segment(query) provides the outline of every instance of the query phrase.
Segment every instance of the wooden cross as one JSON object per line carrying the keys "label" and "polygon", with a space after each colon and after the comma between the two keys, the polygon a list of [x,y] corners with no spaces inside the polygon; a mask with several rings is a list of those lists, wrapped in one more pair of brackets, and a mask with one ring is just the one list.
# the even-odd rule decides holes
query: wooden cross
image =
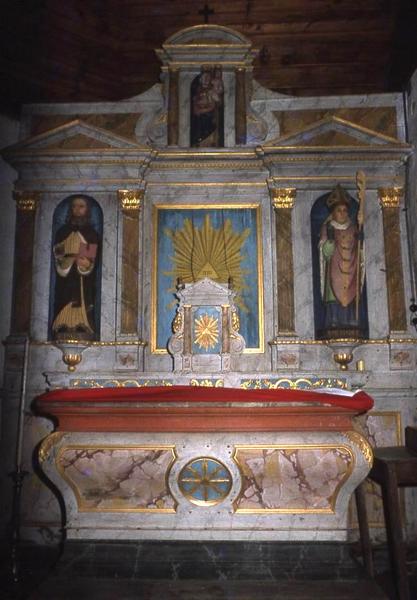
{"label": "wooden cross", "polygon": [[214,14],[214,9],[210,9],[207,3],[205,3],[204,7],[205,8],[198,11],[198,14],[200,14],[204,16],[204,20],[205,24],[209,24],[208,23],[209,16]]}

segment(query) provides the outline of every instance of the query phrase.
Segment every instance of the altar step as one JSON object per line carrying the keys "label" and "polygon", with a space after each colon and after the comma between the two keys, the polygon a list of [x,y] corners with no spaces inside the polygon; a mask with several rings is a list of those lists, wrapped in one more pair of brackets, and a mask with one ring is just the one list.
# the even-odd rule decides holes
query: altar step
{"label": "altar step", "polygon": [[[383,600],[394,598],[389,576],[381,577],[381,573],[388,568],[386,549],[375,553],[375,564],[378,575],[377,582],[368,579],[350,544],[327,542],[308,543],[294,542],[220,542],[148,541],[128,542],[67,542],[63,554],[58,556],[57,547],[23,545],[21,556],[21,584],[9,587],[0,597],[24,600],[354,600]],[[0,581],[5,582],[7,578],[4,561]],[[413,588],[417,582],[415,577],[412,582]]]}
{"label": "altar step", "polygon": [[214,581],[207,582],[199,580],[177,581],[151,581],[147,580],[137,581],[96,579],[60,580],[50,579],[35,592],[29,596],[27,600],[220,600],[384,600],[390,598],[372,581],[348,582],[318,581],[291,582],[229,581]]}

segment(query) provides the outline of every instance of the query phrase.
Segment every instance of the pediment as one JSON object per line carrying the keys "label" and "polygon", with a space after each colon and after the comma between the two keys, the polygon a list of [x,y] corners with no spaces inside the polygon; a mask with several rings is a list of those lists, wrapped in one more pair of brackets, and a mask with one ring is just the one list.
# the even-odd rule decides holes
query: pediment
{"label": "pediment", "polygon": [[236,63],[244,62],[250,65],[259,51],[252,49],[252,43],[239,32],[224,26],[207,24],[195,26],[181,30],[170,37],[163,43],[162,48],[155,50],[163,65],[169,65],[173,63],[177,66],[181,64],[188,68],[193,64],[216,65],[230,65],[231,62]]}
{"label": "pediment", "polygon": [[180,290],[177,295],[180,297],[183,302],[193,305],[208,304],[217,304],[223,302],[235,294],[225,285],[220,284],[205,276],[203,279],[191,284],[186,284],[184,289]]}
{"label": "pediment", "polygon": [[70,151],[85,150],[126,149],[133,148],[140,149],[139,145],[130,139],[123,137],[101,128],[88,124],[78,119],[31,137],[5,149],[4,154],[6,154],[42,150],[66,150]]}
{"label": "pediment", "polygon": [[272,145],[290,147],[343,147],[360,146],[364,147],[375,146],[391,146],[404,147],[403,143],[397,139],[366,128],[349,121],[333,116],[331,116],[314,123],[296,132],[280,137],[269,144]]}
{"label": "pediment", "polygon": [[239,32],[223,26],[207,24],[194,26],[181,30],[173,35],[164,42],[163,47],[167,47],[190,45],[190,46],[199,45],[213,45],[242,46],[242,45],[250,47],[252,44],[246,37]]}

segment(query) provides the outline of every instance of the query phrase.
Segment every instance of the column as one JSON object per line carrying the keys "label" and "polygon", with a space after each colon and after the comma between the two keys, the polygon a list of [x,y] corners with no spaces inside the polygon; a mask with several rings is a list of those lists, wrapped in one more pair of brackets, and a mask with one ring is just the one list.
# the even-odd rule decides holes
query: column
{"label": "column", "polygon": [[178,145],[179,141],[179,71],[177,68],[169,67],[168,74],[169,74],[168,119],[168,145]]}
{"label": "column", "polygon": [[276,242],[276,263],[278,322],[278,335],[295,335],[294,283],[293,259],[292,236],[292,210],[296,195],[296,188],[280,188],[278,189],[271,189],[271,199],[275,214]]}
{"label": "column", "polygon": [[235,95],[235,140],[237,145],[241,145],[246,144],[246,70],[242,67],[237,67],[235,73],[236,78]]}
{"label": "column", "polygon": [[403,194],[402,188],[396,187],[390,188],[379,188],[378,193],[381,209],[382,207],[384,239],[387,294],[390,332],[403,332],[407,330],[407,320],[404,290],[403,271],[401,251],[400,210],[400,201]]}
{"label": "column", "polygon": [[222,353],[230,353],[230,340],[229,321],[229,317],[230,305],[224,305],[221,307],[222,313]]}
{"label": "column", "polygon": [[15,240],[13,292],[13,299],[11,321],[11,334],[18,334],[29,333],[31,312],[32,292],[33,248],[36,210],[40,197],[40,192],[20,191],[14,191],[14,197],[16,204],[16,217]]}
{"label": "column", "polygon": [[122,262],[121,285],[121,313],[120,332],[123,334],[137,334],[138,330],[138,294],[139,240],[139,214],[144,192],[143,190],[119,190],[118,194],[120,207],[122,214]]}

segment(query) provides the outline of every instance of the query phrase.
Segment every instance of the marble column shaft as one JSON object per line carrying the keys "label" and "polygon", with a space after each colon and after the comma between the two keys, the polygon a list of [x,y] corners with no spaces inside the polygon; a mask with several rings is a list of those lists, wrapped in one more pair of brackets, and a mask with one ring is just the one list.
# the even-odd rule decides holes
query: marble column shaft
{"label": "marble column shaft", "polygon": [[388,300],[389,326],[390,331],[394,332],[398,331],[402,332],[407,330],[407,321],[405,304],[403,272],[401,252],[400,209],[400,200],[402,193],[402,188],[380,188],[378,191],[383,217],[387,293]]}
{"label": "marble column shaft", "polygon": [[34,239],[36,209],[39,199],[39,193],[35,192],[20,191],[16,191],[14,195],[16,206],[15,249],[14,275],[12,311],[11,322],[11,334],[29,333],[30,329],[30,323],[32,296],[33,247]]}
{"label": "marble column shaft", "polygon": [[241,145],[246,144],[246,86],[246,72],[244,68],[238,67],[235,72],[236,74],[235,109],[235,118],[236,122],[235,129],[235,139],[237,145]]}
{"label": "marble column shaft", "polygon": [[120,329],[122,334],[136,334],[138,326],[138,274],[139,252],[139,220],[140,206],[142,198],[142,192],[132,191],[119,191],[119,197],[123,218],[122,266],[121,291],[121,320]]}
{"label": "marble column shaft", "polygon": [[179,69],[171,68],[169,70],[169,89],[168,112],[168,145],[178,145],[179,141],[179,99],[178,95],[179,91]]}
{"label": "marble column shaft", "polygon": [[184,339],[183,354],[191,354],[192,346],[192,323],[191,306],[187,305],[184,305]]}
{"label": "marble column shaft", "polygon": [[292,188],[286,189],[274,189],[272,192],[273,196],[272,200],[275,211],[276,241],[277,291],[278,317],[278,334],[294,334],[295,328],[294,287],[293,251],[292,244],[292,209],[296,194],[296,190]]}
{"label": "marble column shaft", "polygon": [[230,353],[230,347],[229,324],[229,306],[222,306],[222,353]]}

